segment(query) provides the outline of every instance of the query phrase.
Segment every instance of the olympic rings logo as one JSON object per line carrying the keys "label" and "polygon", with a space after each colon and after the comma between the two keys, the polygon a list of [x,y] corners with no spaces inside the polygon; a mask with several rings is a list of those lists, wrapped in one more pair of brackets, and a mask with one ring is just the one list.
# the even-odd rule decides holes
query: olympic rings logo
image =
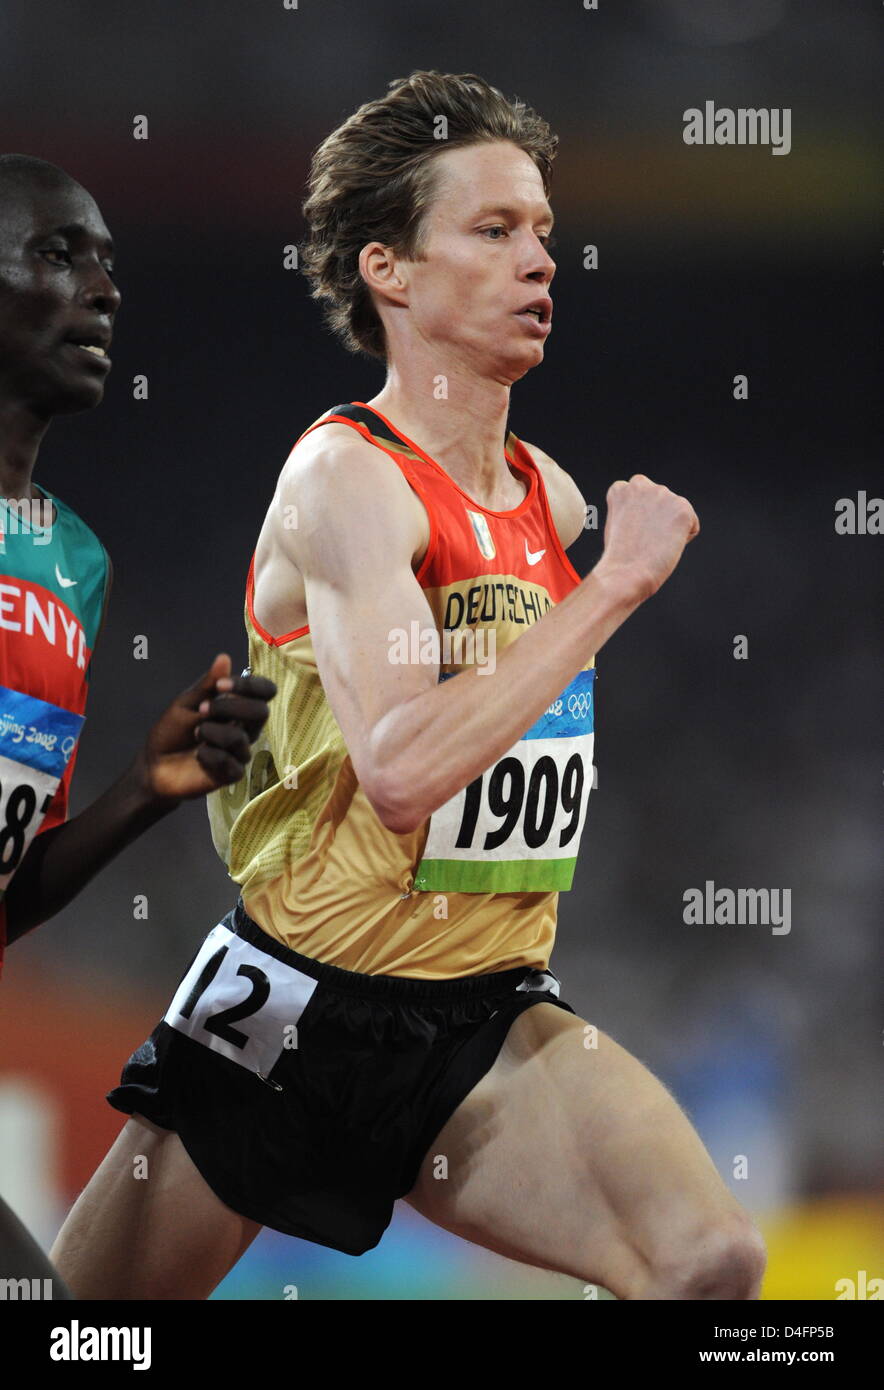
{"label": "olympic rings logo", "polygon": [[591,709],[591,697],[583,693],[573,693],[569,696],[568,703],[568,709],[572,716],[575,720],[586,717]]}

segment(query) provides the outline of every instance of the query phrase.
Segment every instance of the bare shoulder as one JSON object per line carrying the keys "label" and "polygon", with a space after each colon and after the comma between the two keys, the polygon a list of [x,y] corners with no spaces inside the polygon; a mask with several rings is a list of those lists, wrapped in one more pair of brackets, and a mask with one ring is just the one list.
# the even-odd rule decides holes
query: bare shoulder
{"label": "bare shoulder", "polygon": [[282,488],[329,485],[332,489],[343,481],[358,484],[360,479],[369,477],[373,484],[389,478],[394,485],[401,475],[391,459],[370,443],[355,428],[336,422],[330,422],[310,431],[294,445],[280,473],[279,483]]}
{"label": "bare shoulder", "polygon": [[570,474],[537,445],[520,440],[540,470],[547,492],[554,521],[562,543],[565,548],[573,544],[583,531],[586,512],[586,502],[578,486]]}
{"label": "bare shoulder", "polygon": [[424,509],[393,460],[382,450],[371,444],[355,428],[331,421],[306,435],[294,446],[283,467],[278,480],[276,501],[282,508],[293,507],[302,541],[318,531],[328,539],[329,520],[331,515],[346,533],[350,517],[355,533],[375,532],[389,536],[392,531],[415,549],[429,529]]}
{"label": "bare shoulder", "polygon": [[429,523],[424,508],[392,459],[349,426],[331,422],[299,439],[282,468],[255,549],[253,602],[255,617],[270,634],[291,633],[309,621],[309,585],[324,585],[331,591],[372,596],[378,585],[418,564],[429,543]]}

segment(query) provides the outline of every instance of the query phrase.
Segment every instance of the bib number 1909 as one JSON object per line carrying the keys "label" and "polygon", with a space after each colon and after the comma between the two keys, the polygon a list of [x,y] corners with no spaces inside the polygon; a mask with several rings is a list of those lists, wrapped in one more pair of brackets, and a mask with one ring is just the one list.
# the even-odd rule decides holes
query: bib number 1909
{"label": "bib number 1909", "polygon": [[[539,848],[546,843],[560,807],[570,818],[560,830],[558,844],[562,848],[571,841],[579,827],[584,786],[584,768],[582,756],[575,751],[565,763],[560,780],[556,761],[551,756],[541,756],[534,764],[527,779],[524,765],[517,757],[509,756],[500,760],[490,772],[475,779],[465,790],[463,813],[456,841],[456,848],[492,850],[504,844],[522,820],[522,833],[528,848]],[[489,813],[500,819],[500,825],[487,831],[481,846],[474,846],[473,842],[484,796]]]}

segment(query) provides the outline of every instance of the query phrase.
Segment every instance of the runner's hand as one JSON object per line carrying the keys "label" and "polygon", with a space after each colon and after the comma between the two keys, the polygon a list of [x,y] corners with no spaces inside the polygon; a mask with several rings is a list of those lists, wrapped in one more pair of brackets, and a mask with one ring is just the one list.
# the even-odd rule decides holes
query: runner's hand
{"label": "runner's hand", "polygon": [[656,593],[677,566],[685,547],[699,532],[700,527],[695,511],[687,499],[652,481],[645,475],[635,474],[627,481],[619,480],[612,484],[607,493],[608,508],[604,539],[604,553],[596,568],[602,572],[614,571],[630,577],[642,600]]}
{"label": "runner's hand", "polygon": [[269,714],[268,703],[277,692],[274,682],[255,676],[230,677],[231,657],[221,652],[204,675],[174,700],[150,731],[138,759],[150,796],[160,800],[192,799],[239,780],[251,756],[251,743],[257,738]]}

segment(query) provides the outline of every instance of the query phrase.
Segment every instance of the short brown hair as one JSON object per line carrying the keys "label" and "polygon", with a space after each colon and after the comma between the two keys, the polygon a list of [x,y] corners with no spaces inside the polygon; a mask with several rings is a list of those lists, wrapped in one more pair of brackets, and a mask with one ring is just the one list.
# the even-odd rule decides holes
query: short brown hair
{"label": "short brown hair", "polygon": [[[439,151],[486,141],[509,140],[524,150],[536,163],[548,198],[558,137],[538,114],[518,98],[510,99],[475,74],[450,75],[432,71],[415,71],[409,78],[392,80],[387,96],[365,103],[323,141],[313,155],[303,211],[308,227],[300,261],[314,299],[325,300],[325,321],[347,348],[386,361],[385,331],[358,267],[359,253],[368,242],[377,240],[407,259],[422,260],[424,216],[431,203],[435,185],[432,159]],[[438,117],[447,118],[447,139],[434,138]]]}

